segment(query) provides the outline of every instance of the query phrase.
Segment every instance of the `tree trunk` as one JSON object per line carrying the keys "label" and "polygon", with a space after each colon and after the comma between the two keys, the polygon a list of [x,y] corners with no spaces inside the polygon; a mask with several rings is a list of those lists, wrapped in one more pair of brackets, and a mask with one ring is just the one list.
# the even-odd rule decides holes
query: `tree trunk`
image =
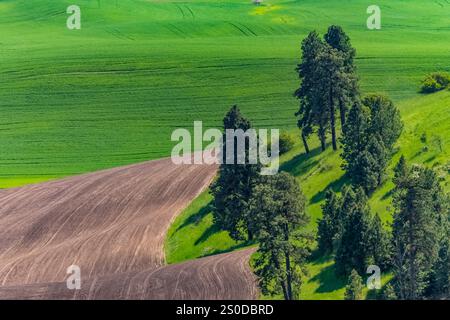
{"label": "tree trunk", "polygon": [[248,241],[252,241],[253,239],[253,235],[252,231],[251,231],[249,226],[247,226],[247,233]]}
{"label": "tree trunk", "polygon": [[[283,290],[283,295],[285,299],[285,300],[289,300],[288,289],[287,291],[286,285],[283,279],[281,282],[282,292]],[[272,258],[275,264],[275,266],[277,270],[281,270],[281,267],[277,258],[274,254],[272,254]]]}
{"label": "tree trunk", "polygon": [[343,134],[346,117],[345,112],[345,105],[344,101],[341,100],[343,99],[340,99],[339,104],[340,117],[341,123],[341,131]]}
{"label": "tree trunk", "polygon": [[321,124],[320,126],[318,136],[319,134],[319,139],[321,143],[321,150],[324,151],[325,151],[326,147],[326,141],[325,130],[323,129],[323,125]]}
{"label": "tree trunk", "polygon": [[[288,300],[293,300],[292,287],[292,273],[290,260],[290,256],[288,251],[285,251],[285,256],[286,272],[287,288]],[[289,232],[288,227],[286,224],[284,227],[285,239],[285,241],[289,241]]]}
{"label": "tree trunk", "polygon": [[303,132],[303,130],[301,135],[303,143],[305,150],[306,154],[309,154],[310,152],[310,151],[307,140]]}
{"label": "tree trunk", "polygon": [[332,146],[334,151],[338,150],[337,149],[336,135],[335,120],[335,108],[333,98],[333,91],[330,85],[329,95],[330,113],[330,120],[332,139]]}

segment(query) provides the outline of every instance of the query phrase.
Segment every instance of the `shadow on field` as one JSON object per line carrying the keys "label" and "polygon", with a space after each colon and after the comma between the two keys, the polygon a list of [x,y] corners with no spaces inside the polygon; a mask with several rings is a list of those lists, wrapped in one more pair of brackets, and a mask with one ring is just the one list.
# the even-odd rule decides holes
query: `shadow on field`
{"label": "shadow on field", "polygon": [[220,254],[225,253],[231,252],[237,250],[242,249],[255,245],[255,243],[254,242],[250,242],[246,241],[248,242],[243,242],[230,247],[230,248],[222,250],[216,250],[202,256],[203,257],[211,256]]}
{"label": "shadow on field", "polygon": [[286,171],[296,176],[300,176],[306,173],[321,161],[315,157],[321,154],[321,149],[318,147],[314,149],[308,154],[304,153],[297,155],[290,160],[282,164],[280,168],[281,171]]}
{"label": "shadow on field", "polygon": [[[319,287],[316,289],[316,293],[321,293],[332,292],[341,289],[346,286],[346,281],[343,279],[337,277],[335,272],[334,263],[322,269],[316,276],[315,276],[308,281],[311,282],[315,282],[319,283]],[[320,264],[320,261],[316,262]]]}
{"label": "shadow on field", "polygon": [[314,195],[310,200],[310,204],[315,204],[321,201],[325,198],[326,190],[331,189],[335,192],[336,192],[340,191],[345,184],[349,181],[348,177],[344,174],[338,179],[330,183],[324,188],[319,192]]}
{"label": "shadow on field", "polygon": [[207,214],[211,212],[212,208],[212,201],[209,202],[209,203],[204,206],[196,213],[192,215],[181,224],[176,230],[177,231],[186,227],[192,224],[198,224]]}

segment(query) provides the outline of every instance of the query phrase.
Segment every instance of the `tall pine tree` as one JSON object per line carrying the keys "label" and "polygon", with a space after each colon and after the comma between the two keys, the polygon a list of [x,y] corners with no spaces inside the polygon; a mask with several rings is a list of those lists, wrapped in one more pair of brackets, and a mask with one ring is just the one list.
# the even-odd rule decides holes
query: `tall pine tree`
{"label": "tall pine tree", "polygon": [[[253,218],[249,213],[248,206],[248,202],[252,194],[252,191],[259,178],[260,164],[248,164],[249,150],[248,138],[245,149],[246,155],[245,154],[246,164],[237,164],[237,142],[234,143],[234,164],[226,164],[224,160],[219,170],[219,175],[216,181],[211,185],[211,192],[214,197],[213,204],[213,210],[214,222],[224,230],[228,231],[231,237],[236,240],[252,240],[253,236]],[[243,117],[237,106],[233,106],[224,118],[224,129],[242,129],[244,132],[252,127],[247,119]],[[222,145],[222,156],[225,158],[227,154],[226,143]],[[223,141],[226,141],[225,132]]]}
{"label": "tall pine tree", "polygon": [[300,229],[308,224],[309,218],[305,211],[305,198],[295,178],[287,173],[282,172],[277,175],[264,177],[261,183],[256,186],[250,202],[250,207],[255,219],[256,232],[255,236],[259,243],[258,256],[255,262],[255,271],[259,279],[263,293],[270,294],[277,294],[282,293],[286,300],[292,300],[298,298],[300,291],[304,269],[305,260],[309,253],[311,237],[302,233]]}
{"label": "tall pine tree", "polygon": [[[397,165],[396,175],[395,179],[397,183],[395,190],[394,201],[395,209],[393,227],[393,236],[394,254],[393,261],[397,295],[401,299],[419,299],[423,298],[430,283],[430,278],[439,256],[440,242],[442,235],[442,224],[443,208],[438,199],[442,192],[434,172],[426,167],[414,166],[405,170],[398,170],[404,165]],[[402,171],[405,176],[400,176]]]}
{"label": "tall pine tree", "polygon": [[346,118],[346,114],[349,104],[350,106],[358,100],[359,94],[358,83],[356,73],[356,68],[354,64],[354,59],[356,55],[356,51],[352,46],[349,38],[340,26],[333,25],[328,28],[324,38],[326,42],[333,48],[341,52],[344,60],[344,69],[343,71],[345,75],[346,81],[343,88],[344,94],[338,96],[339,110],[342,130],[344,126]]}

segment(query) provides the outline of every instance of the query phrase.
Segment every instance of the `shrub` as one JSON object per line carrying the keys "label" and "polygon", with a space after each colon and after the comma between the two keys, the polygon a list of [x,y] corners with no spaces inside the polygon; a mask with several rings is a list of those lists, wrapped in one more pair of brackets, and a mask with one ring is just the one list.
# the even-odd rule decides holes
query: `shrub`
{"label": "shrub", "polygon": [[439,91],[444,89],[449,86],[450,82],[450,75],[446,73],[438,72],[428,75],[422,82],[421,92],[426,93],[431,93]]}
{"label": "shrub", "polygon": [[279,141],[279,147],[280,155],[286,153],[291,150],[294,146],[295,142],[294,138],[289,134],[287,132],[283,132],[280,134]]}

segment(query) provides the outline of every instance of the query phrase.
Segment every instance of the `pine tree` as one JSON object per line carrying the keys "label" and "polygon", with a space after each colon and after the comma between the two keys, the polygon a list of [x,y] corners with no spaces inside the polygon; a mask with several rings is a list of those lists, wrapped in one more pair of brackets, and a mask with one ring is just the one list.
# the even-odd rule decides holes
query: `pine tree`
{"label": "pine tree", "polygon": [[399,190],[400,189],[404,188],[407,181],[408,173],[408,169],[405,157],[402,155],[394,169],[394,176],[393,181]]}
{"label": "pine tree", "polygon": [[363,99],[363,104],[369,108],[371,116],[370,129],[371,134],[378,135],[389,153],[391,153],[394,145],[400,136],[403,129],[403,126],[399,110],[394,106],[393,102],[383,95],[369,95]]}
{"label": "pine tree", "polygon": [[358,100],[359,93],[356,74],[356,68],[353,61],[356,55],[356,50],[351,46],[350,39],[340,26],[333,25],[329,27],[324,39],[333,48],[341,52],[344,59],[344,72],[346,79],[344,90],[345,94],[339,96],[338,98],[340,117],[342,130],[345,124],[346,114],[349,105],[351,105]]}
{"label": "pine tree", "polygon": [[346,288],[345,293],[345,300],[362,300],[364,299],[363,294],[363,282],[361,277],[355,269],[353,269],[350,274]]}
{"label": "pine tree", "polygon": [[259,243],[258,256],[255,262],[255,272],[259,278],[260,286],[264,294],[275,294],[282,293],[286,300],[292,300],[298,298],[300,291],[304,269],[305,260],[309,253],[309,247],[312,239],[298,230],[307,225],[309,218],[305,211],[305,198],[295,178],[287,173],[282,172],[276,175],[264,177],[261,182],[255,188],[250,204],[251,209],[255,217],[256,237]]}
{"label": "pine tree", "polygon": [[317,238],[319,251],[325,253],[333,252],[335,238],[339,231],[339,226],[340,222],[339,220],[340,201],[336,193],[329,189],[325,195],[325,201],[322,207],[322,211],[323,215],[318,224],[318,234]]}
{"label": "pine tree", "polygon": [[[371,253],[370,235],[371,229],[371,223],[370,210],[367,203],[367,198],[364,191],[360,188],[359,188],[354,191],[354,197],[345,205],[349,208],[348,215],[336,254],[335,263],[336,271],[338,275],[348,275],[352,269],[354,269],[361,273],[365,272]],[[344,198],[343,204],[345,204],[345,200]]]}
{"label": "pine tree", "polygon": [[328,45],[324,45],[321,51],[319,52],[314,61],[315,65],[313,80],[314,85],[311,89],[312,94],[315,96],[318,103],[313,104],[313,108],[315,108],[315,113],[328,119],[331,132],[333,150],[337,150],[336,119],[336,113],[338,101],[341,99],[345,99],[346,91],[345,91],[347,79],[344,69],[344,57],[338,50],[334,49]]}
{"label": "pine tree", "polygon": [[387,270],[391,265],[392,248],[391,244],[391,240],[388,232],[386,231],[378,214],[375,214],[372,220],[370,230],[369,237],[370,249],[373,259],[373,263],[378,266],[383,270]]}
{"label": "pine tree", "polygon": [[[214,222],[224,230],[228,231],[231,237],[236,240],[252,240],[253,228],[253,217],[249,215],[248,206],[248,201],[251,196],[253,187],[257,183],[259,178],[260,164],[249,164],[247,160],[245,164],[237,164],[237,145],[235,142],[234,147],[234,164],[226,164],[224,160],[219,170],[219,178],[211,185],[211,192],[214,197],[213,204],[213,210]],[[237,106],[233,106],[224,118],[224,129],[242,129],[244,132],[251,128],[250,122],[242,116]],[[227,152],[226,147],[226,143],[224,143],[222,149],[222,156],[226,157]],[[245,149],[246,153],[245,159],[248,160],[248,155],[249,149],[247,144]],[[223,141],[225,141],[225,132]]]}
{"label": "pine tree", "polygon": [[384,182],[386,168],[389,160],[393,152],[393,146],[400,134],[402,129],[402,125],[398,111],[388,99],[381,96],[374,95],[364,99],[365,106],[356,103],[350,110],[344,130],[344,134],[342,138],[343,148],[343,152],[341,155],[344,161],[343,168],[347,173],[351,179],[353,184],[364,188],[368,195]]}
{"label": "pine tree", "polygon": [[342,156],[344,160],[343,169],[352,177],[359,167],[356,165],[356,161],[359,155],[365,150],[368,138],[369,114],[363,108],[361,104],[355,103],[350,110],[347,119],[347,121],[344,127],[344,134],[342,138],[343,148]]}
{"label": "pine tree", "polygon": [[424,297],[426,289],[429,285],[430,276],[438,259],[439,245],[442,229],[439,224],[442,216],[442,207],[437,200],[442,192],[435,174],[432,170],[418,166],[414,166],[407,171],[408,175],[400,180],[402,184],[396,186],[394,198],[394,204],[395,208],[393,228],[394,258],[393,260],[397,294],[400,299],[420,299]]}
{"label": "pine tree", "polygon": [[308,34],[308,35],[302,42],[301,48],[302,52],[302,62],[298,65],[296,70],[298,73],[301,83],[300,87],[296,90],[294,94],[300,101],[300,107],[297,113],[295,114],[299,119],[297,124],[301,131],[302,141],[304,145],[306,153],[309,153],[309,147],[307,141],[308,137],[313,133],[313,127],[319,123],[316,119],[312,105],[317,104],[316,98],[311,91],[314,85],[313,77],[314,78],[315,63],[314,61],[324,45],[317,32],[313,31]]}

